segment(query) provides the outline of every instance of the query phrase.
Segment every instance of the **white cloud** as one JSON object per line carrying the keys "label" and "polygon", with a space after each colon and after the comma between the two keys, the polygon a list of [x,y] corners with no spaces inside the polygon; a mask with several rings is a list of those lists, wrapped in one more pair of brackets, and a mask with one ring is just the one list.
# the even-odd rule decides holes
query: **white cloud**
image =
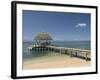
{"label": "white cloud", "polygon": [[78,28],[82,28],[87,26],[87,24],[85,23],[79,23],[74,27]]}

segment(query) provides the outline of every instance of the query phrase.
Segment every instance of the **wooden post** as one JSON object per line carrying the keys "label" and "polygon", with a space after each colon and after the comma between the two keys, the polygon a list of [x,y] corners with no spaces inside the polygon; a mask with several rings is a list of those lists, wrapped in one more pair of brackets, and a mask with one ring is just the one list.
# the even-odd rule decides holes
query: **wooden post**
{"label": "wooden post", "polygon": [[35,47],[35,51],[37,51],[37,47]]}
{"label": "wooden post", "polygon": [[41,51],[43,51],[42,48],[41,46]]}
{"label": "wooden post", "polygon": [[34,51],[36,51],[36,47],[35,46]]}
{"label": "wooden post", "polygon": [[49,48],[48,46],[48,50],[49,52]]}
{"label": "wooden post", "polygon": [[39,46],[38,51],[40,51],[40,47]]}
{"label": "wooden post", "polygon": [[43,51],[45,51],[45,48],[43,46]]}
{"label": "wooden post", "polygon": [[43,50],[44,52],[44,48],[43,46]]}
{"label": "wooden post", "polygon": [[62,53],[62,50],[60,48],[60,53]]}
{"label": "wooden post", "polygon": [[73,57],[72,50],[70,53],[70,57]]}
{"label": "wooden post", "polygon": [[67,54],[67,50],[65,50],[65,54]]}
{"label": "wooden post", "polygon": [[76,50],[75,55],[77,58],[77,52]]}
{"label": "wooden post", "polygon": [[88,61],[88,53],[86,51],[86,61]]}

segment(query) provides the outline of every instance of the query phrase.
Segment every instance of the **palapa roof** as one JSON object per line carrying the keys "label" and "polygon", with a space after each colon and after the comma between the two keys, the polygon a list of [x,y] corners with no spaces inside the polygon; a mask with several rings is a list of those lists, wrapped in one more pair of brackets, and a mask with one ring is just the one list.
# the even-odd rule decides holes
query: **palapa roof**
{"label": "palapa roof", "polygon": [[34,39],[37,40],[52,40],[52,37],[46,32],[41,32],[37,33],[37,34]]}

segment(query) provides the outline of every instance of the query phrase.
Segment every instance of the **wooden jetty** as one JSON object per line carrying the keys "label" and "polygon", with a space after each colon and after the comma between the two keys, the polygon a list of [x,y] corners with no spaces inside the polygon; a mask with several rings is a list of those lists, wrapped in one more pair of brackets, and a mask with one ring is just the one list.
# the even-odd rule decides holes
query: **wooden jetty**
{"label": "wooden jetty", "polygon": [[66,54],[70,56],[71,57],[76,57],[85,59],[86,61],[91,60],[91,51],[89,50],[80,49],[76,48],[69,48],[65,47],[51,46],[50,45],[46,46],[34,45],[30,45],[28,48],[31,52],[32,50],[39,51],[52,51],[57,52],[62,54]]}

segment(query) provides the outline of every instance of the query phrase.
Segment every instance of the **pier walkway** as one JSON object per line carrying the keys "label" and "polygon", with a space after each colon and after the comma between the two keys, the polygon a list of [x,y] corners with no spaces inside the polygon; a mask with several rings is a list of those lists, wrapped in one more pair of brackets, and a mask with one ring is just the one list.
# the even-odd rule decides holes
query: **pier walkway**
{"label": "pier walkway", "polygon": [[76,48],[69,48],[65,47],[53,46],[45,46],[35,45],[31,45],[27,48],[31,51],[31,50],[38,51],[52,51],[57,52],[61,54],[65,54],[70,56],[71,57],[75,57],[85,59],[86,61],[90,61],[91,59],[91,51],[89,50],[80,49]]}

